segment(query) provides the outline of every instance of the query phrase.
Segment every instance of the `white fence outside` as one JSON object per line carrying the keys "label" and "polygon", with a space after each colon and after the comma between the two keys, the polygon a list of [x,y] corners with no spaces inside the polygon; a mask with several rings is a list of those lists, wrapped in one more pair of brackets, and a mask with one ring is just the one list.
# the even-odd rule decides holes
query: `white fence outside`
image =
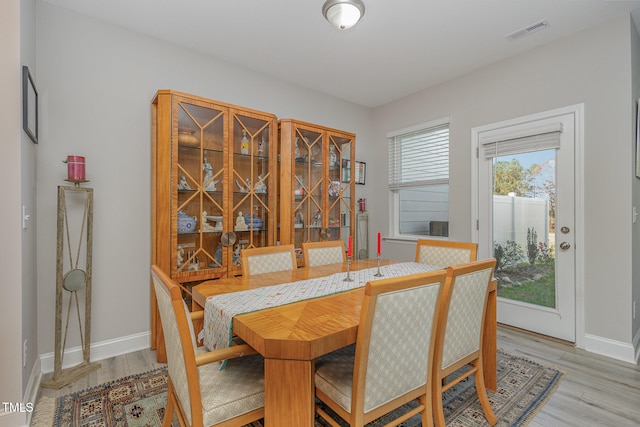
{"label": "white fence outside", "polygon": [[493,228],[494,243],[498,243],[502,244],[508,241],[515,241],[526,253],[527,241],[527,229],[535,229],[537,236],[537,242],[544,242],[549,244],[548,238],[549,234],[549,208],[547,199],[510,196],[493,195],[493,215],[494,219]]}

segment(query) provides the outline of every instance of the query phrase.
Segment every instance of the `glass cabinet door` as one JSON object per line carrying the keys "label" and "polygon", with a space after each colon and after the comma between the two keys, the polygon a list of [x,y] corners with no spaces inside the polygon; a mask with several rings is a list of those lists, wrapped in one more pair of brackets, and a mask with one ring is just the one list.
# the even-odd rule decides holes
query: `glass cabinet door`
{"label": "glass cabinet door", "polygon": [[285,244],[293,243],[302,265],[302,243],[342,239],[346,245],[355,220],[353,191],[354,186],[351,168],[354,157],[355,135],[291,119],[282,119],[280,123],[280,164],[282,179],[280,187],[280,229],[279,240]]}
{"label": "glass cabinet door", "polygon": [[272,245],[274,233],[273,226],[275,215],[273,210],[277,178],[272,170],[271,151],[275,148],[272,139],[274,132],[274,121],[270,118],[234,112],[231,127],[232,149],[230,155],[230,170],[231,218],[229,218],[229,229],[235,233],[235,242],[229,253],[228,263],[235,274],[240,273],[241,269],[240,250],[247,248],[262,247]]}
{"label": "glass cabinet door", "polygon": [[324,185],[323,174],[324,138],[322,133],[315,130],[297,127],[295,133],[293,152],[295,173],[293,179],[294,205],[294,244],[298,257],[302,257],[301,250],[302,243],[321,240],[321,234],[323,227],[324,194],[322,190]]}
{"label": "glass cabinet door", "polygon": [[221,238],[223,230],[224,194],[224,137],[226,116],[222,110],[197,105],[182,101],[177,103],[178,125],[176,131],[177,160],[173,174],[174,187],[177,194],[176,217],[171,220],[176,231],[177,241],[174,264],[179,277],[190,276],[207,269],[226,269],[222,254]]}
{"label": "glass cabinet door", "polygon": [[354,220],[354,215],[352,203],[352,182],[353,178],[352,167],[352,138],[329,134],[328,139],[329,143],[328,166],[328,221],[327,225],[329,234],[328,240],[334,240],[341,239],[345,242],[348,242],[348,237],[351,233],[352,224]]}

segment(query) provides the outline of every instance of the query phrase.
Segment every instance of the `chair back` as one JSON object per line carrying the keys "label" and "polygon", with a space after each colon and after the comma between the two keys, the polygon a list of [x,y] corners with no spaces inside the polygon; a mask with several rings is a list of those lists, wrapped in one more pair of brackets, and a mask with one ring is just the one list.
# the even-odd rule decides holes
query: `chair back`
{"label": "chair back", "polygon": [[302,243],[302,248],[304,261],[304,265],[308,267],[328,264],[341,263],[346,262],[345,248],[342,240],[334,240],[330,241],[310,242]]}
{"label": "chair back", "polygon": [[195,357],[193,327],[178,285],[165,273],[158,266],[153,265],[151,270],[155,293],[163,329],[167,353],[168,373],[181,407],[190,425],[193,424],[192,412],[202,414],[201,407],[199,409],[192,407],[192,402],[200,404],[201,400],[200,390]]}
{"label": "chair back", "polygon": [[242,270],[243,276],[248,276],[265,273],[289,270],[292,270],[297,267],[296,257],[294,247],[291,243],[290,245],[273,246],[245,249],[241,250]]}
{"label": "chair back", "polygon": [[495,259],[490,259],[447,268],[447,280],[444,287],[443,307],[439,324],[439,337],[442,352],[439,366],[443,371],[459,362],[472,358],[477,358],[481,349],[486,305],[490,283],[496,263]]}
{"label": "chair back", "polygon": [[433,360],[436,327],[443,285],[446,273],[442,270],[433,272],[367,282],[356,344],[355,363],[353,379],[352,412],[363,411],[365,414],[409,392],[426,385],[431,372]]}
{"label": "chair back", "polygon": [[416,255],[415,262],[425,264],[446,267],[454,265],[472,262],[477,260],[477,243],[465,242],[458,242],[434,240],[424,240],[417,240]]}

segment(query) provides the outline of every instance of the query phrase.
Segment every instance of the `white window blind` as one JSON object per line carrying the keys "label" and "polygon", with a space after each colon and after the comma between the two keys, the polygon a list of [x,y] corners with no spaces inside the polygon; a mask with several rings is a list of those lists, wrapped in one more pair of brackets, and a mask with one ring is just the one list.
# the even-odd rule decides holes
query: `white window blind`
{"label": "white window blind", "polygon": [[449,178],[449,127],[448,123],[389,137],[389,190],[397,190],[402,188],[425,185],[439,185],[448,184]]}
{"label": "white window blind", "polygon": [[537,151],[551,149],[558,149],[560,146],[560,138],[563,126],[559,123],[542,128],[529,130],[530,134],[526,135],[519,134],[507,135],[501,135],[497,134],[491,135],[481,135],[480,138],[481,151],[480,155],[484,158],[488,159],[496,157],[519,154],[533,151]]}

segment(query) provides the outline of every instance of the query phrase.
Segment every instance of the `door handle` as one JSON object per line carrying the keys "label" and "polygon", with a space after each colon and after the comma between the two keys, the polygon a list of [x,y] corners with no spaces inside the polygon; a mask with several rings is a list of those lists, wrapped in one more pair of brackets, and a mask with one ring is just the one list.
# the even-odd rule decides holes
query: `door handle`
{"label": "door handle", "polygon": [[567,250],[572,246],[567,242],[563,242],[560,244],[560,248],[563,250]]}

